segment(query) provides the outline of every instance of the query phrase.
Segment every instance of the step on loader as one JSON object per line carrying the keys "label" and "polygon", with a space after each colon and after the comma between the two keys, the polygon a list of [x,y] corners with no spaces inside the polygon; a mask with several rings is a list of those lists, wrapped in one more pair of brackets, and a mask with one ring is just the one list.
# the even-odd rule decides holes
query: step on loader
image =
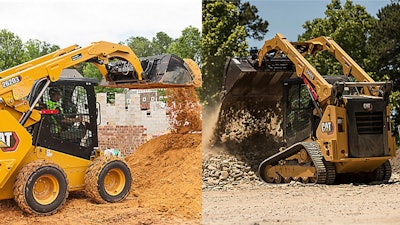
{"label": "step on loader", "polygon": [[141,89],[152,88],[196,87],[201,85],[201,75],[196,63],[191,60],[182,59],[175,55],[163,55],[139,59],[129,47],[107,42],[95,42],[88,46],[81,48],[76,45],[68,47],[0,72],[0,200],[14,199],[24,212],[43,215],[56,213],[67,199],[69,192],[85,190],[86,194],[98,203],[117,202],[126,198],[131,188],[132,180],[130,169],[123,158],[108,154],[98,148],[97,124],[98,114],[94,86],[99,84],[97,80],[67,73],[66,69],[84,62],[94,63],[103,76],[102,85],[110,87],[117,87]]}
{"label": "step on loader", "polygon": [[[376,82],[330,37],[321,37],[303,42],[289,42],[282,34],[278,34],[272,39],[266,41],[260,50],[252,52],[252,56],[244,58],[229,58],[226,63],[222,94],[222,102],[215,134],[217,143],[224,144],[229,148],[239,150],[245,155],[255,155],[260,178],[267,183],[288,183],[292,181],[307,183],[329,184],[346,182],[379,183],[387,183],[391,176],[391,166],[389,160],[396,156],[396,148],[391,126],[389,98],[392,88],[392,82]],[[323,76],[309,63],[305,56],[328,50],[341,64],[343,73],[335,76]]]}

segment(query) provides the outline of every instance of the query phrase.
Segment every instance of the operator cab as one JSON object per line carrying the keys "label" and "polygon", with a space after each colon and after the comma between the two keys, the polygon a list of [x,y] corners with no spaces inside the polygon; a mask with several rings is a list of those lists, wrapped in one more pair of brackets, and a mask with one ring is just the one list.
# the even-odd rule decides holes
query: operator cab
{"label": "operator cab", "polygon": [[[51,84],[45,91],[37,105],[36,109],[40,110],[42,116],[41,121],[33,126],[32,132],[33,142],[34,146],[39,146],[54,150],[86,159],[90,159],[94,147],[98,146],[97,131],[97,120],[96,99],[94,91],[94,87],[98,82],[94,79],[90,79],[82,77],[76,78],[62,76],[57,82]],[[45,80],[41,80],[34,86],[33,95],[37,95],[44,86]],[[35,97],[31,96],[27,99],[32,99]]]}
{"label": "operator cab", "polygon": [[[321,119],[315,109],[311,95],[306,86],[301,78],[291,78],[283,81],[284,93],[283,97],[284,113],[284,125],[286,129],[284,129],[284,138],[289,146],[295,143],[303,141],[311,136],[316,138],[316,131],[319,125]],[[347,76],[324,76],[324,78],[328,83],[333,84],[336,82],[344,82],[349,81]],[[349,94],[357,91],[353,88],[351,89],[346,89],[344,94]]]}

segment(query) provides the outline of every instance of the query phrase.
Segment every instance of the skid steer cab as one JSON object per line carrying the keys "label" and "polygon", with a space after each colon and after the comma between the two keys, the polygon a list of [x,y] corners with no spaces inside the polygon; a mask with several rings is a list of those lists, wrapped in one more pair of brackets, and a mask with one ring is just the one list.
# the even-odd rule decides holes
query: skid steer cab
{"label": "skid steer cab", "polygon": [[69,192],[82,190],[97,203],[114,202],[120,201],[126,198],[131,188],[132,179],[130,170],[125,161],[121,158],[109,155],[101,155],[96,149],[98,143],[97,126],[97,114],[94,87],[97,83],[97,80],[80,77],[66,77],[62,75],[57,82],[52,83],[46,88],[46,79],[36,82],[27,101],[32,102],[37,98],[37,103],[34,107],[40,112],[41,118],[39,122],[25,129],[10,114],[0,110],[2,121],[0,128],[0,199],[14,199],[25,212],[46,215],[55,213],[65,202]]}

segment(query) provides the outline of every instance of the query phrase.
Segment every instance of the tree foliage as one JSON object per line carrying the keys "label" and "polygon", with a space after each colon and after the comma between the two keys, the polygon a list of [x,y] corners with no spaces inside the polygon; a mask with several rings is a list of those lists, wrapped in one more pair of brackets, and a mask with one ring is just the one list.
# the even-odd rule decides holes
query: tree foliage
{"label": "tree foliage", "polygon": [[129,46],[138,57],[144,57],[148,56],[153,55],[153,51],[152,42],[146,38],[144,37],[129,37],[125,42],[125,44]]}
{"label": "tree foliage", "polygon": [[167,52],[167,48],[170,46],[173,41],[173,38],[172,38],[165,33],[163,32],[158,32],[155,37],[153,37],[152,41],[153,55],[165,54]]}
{"label": "tree foliage", "polygon": [[[328,36],[334,39],[359,65],[364,68],[368,65],[370,61],[367,57],[367,42],[370,32],[374,25],[375,21],[374,17],[367,13],[365,7],[357,4],[354,4],[349,0],[342,6],[340,0],[333,0],[329,5],[328,3],[325,13],[326,17],[313,19],[312,21],[306,21],[303,27],[306,31],[301,35],[299,36],[299,40],[302,41],[322,36]],[[310,60],[321,74],[328,75],[336,75],[343,74],[341,66],[328,52],[322,52],[311,58]]]}
{"label": "tree foliage", "polygon": [[384,80],[398,80],[400,77],[400,30],[399,32],[400,24],[400,3],[392,3],[379,10],[377,15],[378,19],[374,27],[371,31],[371,36],[369,40],[369,49],[372,68],[376,73],[377,78]]}
{"label": "tree foliage", "polygon": [[205,105],[213,105],[218,99],[218,95],[221,89],[221,85],[226,57],[241,56],[248,55],[247,49],[248,47],[246,39],[248,36],[259,39],[267,32],[268,23],[260,18],[257,14],[257,8],[247,3],[242,3],[239,1],[229,1],[225,0],[217,1],[207,1],[203,1],[202,24],[202,71],[204,84],[201,93],[201,99]]}
{"label": "tree foliage", "polygon": [[163,32],[158,32],[154,38],[153,36],[152,40],[150,40],[145,37],[139,36],[133,36],[129,38],[124,42],[122,43],[128,45],[134,52],[138,57],[145,57],[154,55],[165,54],[169,45],[173,42],[173,38],[172,38],[165,33]]}
{"label": "tree foliage", "polygon": [[15,34],[5,29],[1,29],[0,32],[0,68],[1,70],[5,70],[9,68],[20,64],[27,61],[27,55],[25,54],[24,47],[22,40]]}
{"label": "tree foliage", "polygon": [[239,10],[239,24],[245,26],[245,31],[248,37],[258,40],[263,40],[264,36],[268,31],[268,25],[269,25],[268,21],[262,19],[258,14],[258,10],[256,6],[252,5],[248,2],[241,3],[241,0],[231,0],[230,2],[234,4]]}
{"label": "tree foliage", "polygon": [[0,32],[0,69],[3,70],[10,68],[28,61],[50,53],[59,49],[59,46],[44,42],[35,39],[31,39],[24,43],[19,36],[3,28]]}
{"label": "tree foliage", "polygon": [[394,123],[396,126],[400,124],[400,29],[399,31],[400,23],[400,5],[399,1],[391,1],[393,2],[380,9],[377,15],[378,19],[375,24],[374,29],[371,30],[371,36],[368,44],[369,50],[370,66],[372,71],[374,71],[374,78],[380,80],[393,80],[395,85],[390,99],[392,109],[394,113],[393,116]]}
{"label": "tree foliage", "polygon": [[42,41],[35,39],[29,39],[24,45],[24,46],[28,60],[31,60],[50,53],[55,51],[59,49],[59,46],[55,45],[53,45],[44,41]]}
{"label": "tree foliage", "polygon": [[200,30],[194,27],[190,26],[183,30],[181,36],[175,40],[170,44],[166,50],[167,53],[175,54],[183,58],[189,58],[194,60],[194,61],[200,65],[201,61],[201,35]]}

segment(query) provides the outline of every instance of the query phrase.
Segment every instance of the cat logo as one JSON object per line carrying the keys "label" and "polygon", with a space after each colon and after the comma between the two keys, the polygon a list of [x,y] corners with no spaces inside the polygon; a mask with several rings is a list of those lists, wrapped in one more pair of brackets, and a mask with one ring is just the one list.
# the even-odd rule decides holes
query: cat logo
{"label": "cat logo", "polygon": [[332,122],[323,122],[321,125],[321,131],[325,133],[331,133],[333,130]]}
{"label": "cat logo", "polygon": [[19,139],[15,132],[0,132],[0,149],[4,152],[10,152],[15,151],[19,143]]}

